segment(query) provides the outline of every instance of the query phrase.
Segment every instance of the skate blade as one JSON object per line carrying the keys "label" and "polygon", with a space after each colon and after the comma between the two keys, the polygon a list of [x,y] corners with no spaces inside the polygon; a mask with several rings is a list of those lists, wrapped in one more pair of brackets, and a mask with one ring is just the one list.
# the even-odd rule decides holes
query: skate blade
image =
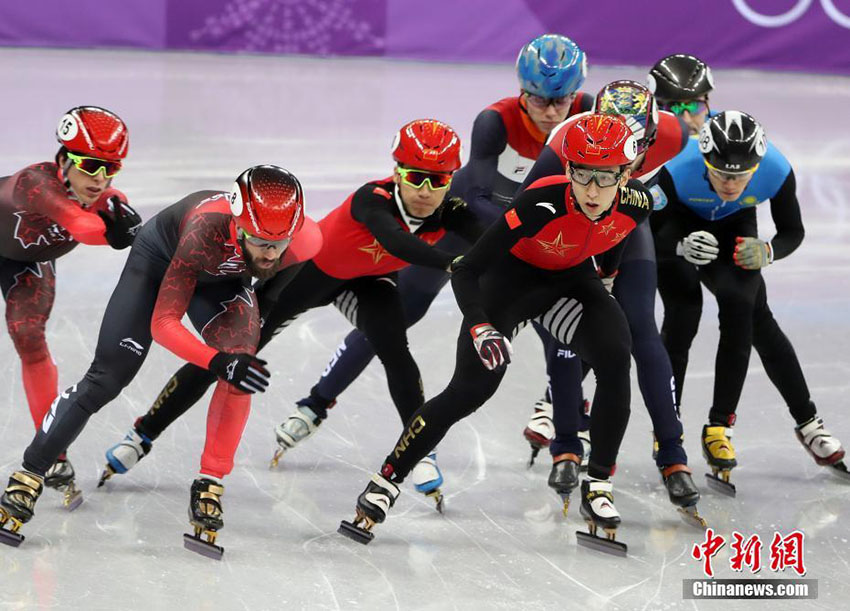
{"label": "skate blade", "polygon": [[567,517],[570,504],[570,497],[571,491],[565,493],[554,490],[559,497],[562,503],[562,511],[563,517]]}
{"label": "skate blade", "polygon": [[338,529],[338,533],[343,535],[361,544],[366,545],[374,539],[374,534],[368,530],[360,527],[351,522],[342,520]]}
{"label": "skate blade", "polygon": [[108,464],[102,473],[97,485],[98,488],[102,487],[112,476],[116,474],[115,470],[110,466]]}
{"label": "skate blade", "polygon": [[[14,547],[18,547],[25,540],[25,536],[17,532],[24,523],[8,514],[4,509],[0,508],[0,543]],[[9,526],[7,529],[7,522]]]}
{"label": "skate blade", "polygon": [[705,473],[708,486],[717,492],[733,498],[736,497],[736,489],[735,485],[728,481],[728,474],[725,479],[714,474]]}
{"label": "skate blade", "polygon": [[850,471],[848,471],[848,467],[846,465],[843,461],[839,461],[829,466],[829,470],[832,475],[844,481],[850,481]]}
{"label": "skate blade", "polygon": [[[215,544],[210,541],[206,541],[197,536],[186,533],[183,535],[184,543],[184,548],[209,558],[217,560],[221,560],[224,552],[224,548]],[[208,535],[214,531],[203,531]],[[215,533],[211,539],[215,539]]]}
{"label": "skate blade", "polygon": [[681,507],[677,508],[681,518],[687,524],[704,530],[708,528],[708,524],[704,518],[700,516],[695,506],[691,506],[689,507]]}
{"label": "skate blade", "polygon": [[577,543],[581,546],[598,551],[621,557],[627,557],[628,548],[626,544],[615,540],[612,538],[604,538],[582,531],[576,531]]}
{"label": "skate blade", "polygon": [[71,489],[66,491],[63,501],[64,508],[69,512],[76,510],[83,502],[83,496],[81,491],[77,489],[72,484]]}
{"label": "skate blade", "polygon": [[426,497],[432,498],[435,502],[436,506],[436,510],[441,514],[443,513],[444,505],[444,498],[439,488],[437,488],[425,494]]}
{"label": "skate blade", "polygon": [[285,451],[279,447],[275,452],[270,462],[269,469],[272,470],[277,468],[279,464],[280,460],[283,455]]}
{"label": "skate blade", "polygon": [[541,447],[532,445],[531,455],[526,466],[529,470],[533,466],[537,456],[539,454]]}

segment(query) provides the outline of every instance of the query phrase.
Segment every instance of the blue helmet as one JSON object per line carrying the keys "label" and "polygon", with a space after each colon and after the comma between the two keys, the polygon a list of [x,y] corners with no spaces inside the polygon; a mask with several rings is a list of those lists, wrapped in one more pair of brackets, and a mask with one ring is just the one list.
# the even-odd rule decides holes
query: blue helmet
{"label": "blue helmet", "polygon": [[517,59],[517,72],[521,88],[526,92],[547,98],[557,98],[569,95],[577,91],[585,81],[587,70],[585,53],[569,38],[555,34],[547,34],[534,39],[522,48]]}

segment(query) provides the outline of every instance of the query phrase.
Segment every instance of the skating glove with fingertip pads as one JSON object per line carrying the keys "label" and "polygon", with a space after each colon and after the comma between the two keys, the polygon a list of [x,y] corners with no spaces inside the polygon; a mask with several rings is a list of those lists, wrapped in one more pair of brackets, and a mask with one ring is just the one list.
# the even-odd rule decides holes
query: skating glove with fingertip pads
{"label": "skating glove with fingertip pads", "polygon": [[744,269],[749,270],[757,270],[762,268],[773,262],[773,252],[770,244],[757,238],[749,237],[737,237],[733,257],[735,264]]}
{"label": "skating glove with fingertip pads", "polygon": [[695,265],[705,265],[717,259],[719,251],[717,238],[714,235],[706,231],[696,231],[691,233],[676,245],[676,254],[683,257],[687,261]]}
{"label": "skating glove with fingertip pads", "polygon": [[240,390],[249,394],[265,391],[269,384],[270,374],[265,367],[266,361],[246,353],[232,353],[220,352],[210,360],[208,369],[218,377]]}

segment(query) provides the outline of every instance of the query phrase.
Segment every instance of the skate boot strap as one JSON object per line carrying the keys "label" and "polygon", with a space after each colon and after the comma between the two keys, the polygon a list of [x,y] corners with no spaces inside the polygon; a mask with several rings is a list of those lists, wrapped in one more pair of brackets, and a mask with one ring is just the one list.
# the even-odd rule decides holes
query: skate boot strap
{"label": "skate boot strap", "polygon": [[565,453],[553,456],[553,465],[563,461],[568,460],[573,462],[577,464],[581,464],[581,459],[576,454],[572,453]]}
{"label": "skate boot strap", "polygon": [[371,481],[388,493],[391,496],[393,503],[400,493],[399,488],[394,484],[379,474],[376,473],[371,476]]}
{"label": "skate boot strap", "polygon": [[722,425],[716,425],[710,424],[705,426],[703,432],[703,438],[724,436],[728,439],[731,439],[733,435],[733,429]]}
{"label": "skate boot strap", "polygon": [[200,498],[214,498],[217,500],[223,495],[224,491],[223,486],[213,484],[208,487],[206,491],[200,491]]}
{"label": "skate boot strap", "polygon": [[798,433],[806,443],[809,443],[812,438],[818,435],[827,436],[831,436],[831,434],[825,429],[822,418],[816,417],[808,422],[796,427]]}
{"label": "skate boot strap", "polygon": [[673,474],[673,473],[680,472],[692,473],[688,466],[684,464],[675,464],[664,468],[661,472],[664,478],[666,478]]}
{"label": "skate boot strap", "polygon": [[553,414],[553,404],[543,399],[539,399],[534,405],[535,415],[537,415],[542,412],[543,413],[551,418]]}
{"label": "skate boot strap", "polygon": [[591,495],[596,496],[603,495],[613,499],[612,493],[613,491],[613,483],[608,480],[593,480],[588,480],[588,491]]}
{"label": "skate boot strap", "polygon": [[[34,491],[39,494],[43,487],[44,477],[29,472],[17,471],[10,476],[10,484],[7,489],[7,492],[16,491],[21,491],[31,493]],[[12,484],[13,480],[20,483],[18,485]]]}

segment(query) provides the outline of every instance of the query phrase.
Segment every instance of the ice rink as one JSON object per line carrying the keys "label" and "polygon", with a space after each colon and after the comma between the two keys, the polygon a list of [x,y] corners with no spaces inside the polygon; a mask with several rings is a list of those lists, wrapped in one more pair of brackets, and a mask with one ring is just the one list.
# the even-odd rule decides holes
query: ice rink
{"label": "ice rink", "polygon": [[[621,559],[577,547],[578,494],[567,519],[546,483],[550,462],[544,455],[527,471],[528,446],[521,433],[545,384],[540,342],[529,330],[519,336],[508,374],[494,399],[451,431],[439,449],[448,507],[442,516],[407,483],[387,523],[376,528],[376,541],[364,548],[336,533],[340,519],[351,519],[356,497],[391,447],[401,429],[377,360],[341,399],[315,437],[285,457],[277,471],[267,469],[275,445],[272,429],[315,382],[349,325],[332,307],[310,313],[277,338],[264,353],[274,374],[271,390],[255,401],[233,472],[226,480],[224,558],[220,563],[183,550],[189,485],[196,475],[204,439],[206,404],[200,404],[163,435],[136,469],[95,490],[105,452],[148,407],[179,360],[156,346],[133,384],[94,418],[69,452],[87,501],[74,513],[64,512],[57,492],[45,491],[20,549],[0,546],[0,607],[11,609],[356,609],[846,609],[850,598],[850,486],[815,465],[793,436],[793,421],[754,354],[735,429],[737,499],[725,498],[705,487],[698,437],[711,399],[717,309],[708,298],[682,405],[687,451],[703,496],[698,508],[714,529],[729,539],[733,530],[762,536],[764,565],[773,531],[804,530],[807,578],[818,579],[819,597],[813,601],[683,601],[682,580],[702,577],[701,565],[689,555],[702,533],[678,520],[651,459],[650,422],[634,382],[632,414],[614,480],[617,505],[624,519],[617,538],[629,544],[629,558]],[[131,128],[130,156],[116,182],[146,219],[192,190],[228,188],[243,168],[271,162],[291,169],[305,185],[309,215],[320,218],[363,182],[391,173],[390,143],[396,128],[412,118],[432,117],[447,121],[467,140],[474,117],[484,106],[518,91],[512,66],[427,64],[364,59],[329,60],[174,53],[0,50],[2,133],[0,176],[54,156],[54,123],[72,105],[97,104],[118,112]],[[717,71],[713,108],[746,110],[756,116],[795,168],[807,237],[798,251],[765,271],[773,313],[796,347],[819,411],[834,434],[850,445],[847,397],[850,390],[850,201],[850,78]],[[63,388],[79,380],[91,360],[102,313],[127,253],[82,246],[58,261],[58,290],[47,334]],[[443,388],[453,369],[454,342],[461,317],[448,290],[409,336],[429,397]],[[3,391],[0,407],[0,478],[17,468],[33,430],[20,379],[20,364],[7,333],[1,332],[0,351]],[[614,78],[644,79],[647,67],[591,68],[584,90],[592,92]],[[728,543],[714,559],[718,578],[753,577],[730,570]],[[774,574],[765,566],[758,577],[795,577],[794,573]],[[765,206],[761,233],[773,235]]]}

